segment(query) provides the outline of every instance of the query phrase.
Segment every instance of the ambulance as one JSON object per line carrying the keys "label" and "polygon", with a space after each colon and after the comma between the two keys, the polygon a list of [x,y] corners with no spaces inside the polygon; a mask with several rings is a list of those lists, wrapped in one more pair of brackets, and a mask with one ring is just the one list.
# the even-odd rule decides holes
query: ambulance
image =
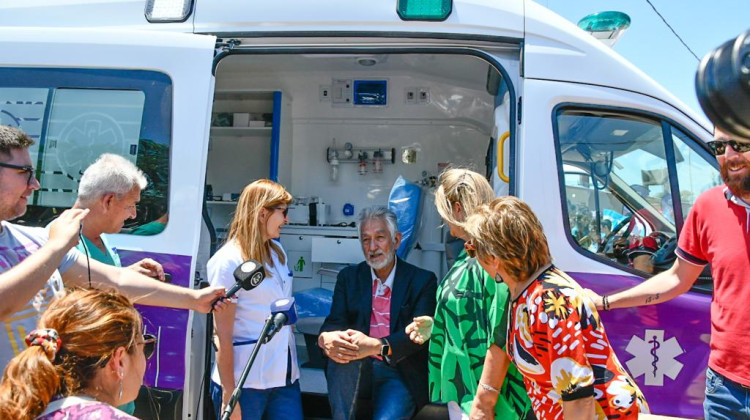
{"label": "ambulance", "polygon": [[[555,263],[585,286],[606,294],[638,284],[666,267],[686,216],[698,195],[721,182],[716,161],[704,144],[712,137],[709,123],[609,47],[575,25],[531,0],[284,0],[29,0],[0,3],[0,123],[20,127],[37,141],[31,152],[41,184],[21,222],[41,226],[74,202],[81,172],[103,152],[118,153],[136,163],[150,179],[135,218],[111,240],[126,263],[148,256],[162,263],[176,285],[198,288],[206,278],[206,261],[223,242],[241,189],[254,179],[269,178],[281,183],[296,197],[280,239],[287,253],[300,318],[296,330],[306,416],[327,405],[325,381],[314,339],[340,268],[363,260],[357,238],[356,213],[369,205],[398,205],[407,244],[401,256],[441,278],[455,256],[456,243],[435,211],[433,195],[438,174],[446,167],[464,167],[486,174],[498,195],[516,195],[530,204],[543,223]],[[712,280],[707,272],[688,293],[661,305],[602,312],[612,346],[645,395],[654,413],[700,418],[709,348]],[[159,347],[146,372],[150,408],[161,419],[208,419],[207,375],[213,353],[206,316],[178,309],[142,308],[148,332],[159,335]],[[3,340],[23,342],[12,322],[6,323]]]}

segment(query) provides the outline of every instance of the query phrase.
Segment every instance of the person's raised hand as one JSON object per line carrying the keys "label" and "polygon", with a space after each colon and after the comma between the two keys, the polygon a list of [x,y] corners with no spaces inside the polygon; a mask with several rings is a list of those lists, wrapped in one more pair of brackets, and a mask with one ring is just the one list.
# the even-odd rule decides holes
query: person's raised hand
{"label": "person's raised hand", "polygon": [[358,354],[359,347],[351,342],[350,336],[344,331],[332,331],[321,333],[318,338],[318,345],[330,359],[337,363],[344,364],[356,359]]}
{"label": "person's raised hand", "polygon": [[192,309],[201,313],[208,313],[215,309],[215,305],[218,305],[218,300],[226,296],[226,290],[222,287],[208,287],[191,291],[195,294],[195,300]]}
{"label": "person's raised hand", "polygon": [[59,217],[52,222],[49,226],[49,234],[48,243],[65,251],[67,251],[78,243],[79,239],[78,235],[81,229],[81,224],[83,220],[89,213],[89,209],[69,209],[62,212]]}
{"label": "person's raised hand", "polygon": [[406,333],[413,342],[417,344],[424,344],[431,336],[432,329],[434,324],[434,319],[429,316],[421,316],[413,318],[413,322],[408,325],[405,330]]}
{"label": "person's raised hand", "polygon": [[126,268],[133,270],[149,277],[155,278],[160,281],[165,281],[165,276],[163,268],[161,264],[150,258],[145,258]]}
{"label": "person's raised hand", "polygon": [[236,305],[237,303],[236,295],[228,299],[224,298],[220,298],[213,303],[212,308],[212,313],[216,314],[217,313],[221,312],[227,308],[231,305]]}

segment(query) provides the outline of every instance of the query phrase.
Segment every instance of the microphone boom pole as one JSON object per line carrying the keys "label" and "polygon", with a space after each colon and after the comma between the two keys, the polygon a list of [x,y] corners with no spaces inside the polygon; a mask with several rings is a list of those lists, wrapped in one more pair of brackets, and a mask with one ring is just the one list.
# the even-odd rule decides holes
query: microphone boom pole
{"label": "microphone boom pole", "polygon": [[242,387],[246,381],[254,361],[262,344],[267,341],[266,338],[274,324],[274,316],[270,314],[266,320],[257,342],[255,344],[247,363],[246,364],[236,387],[231,396],[222,415],[222,420],[229,420],[230,417],[239,399],[242,389]]}

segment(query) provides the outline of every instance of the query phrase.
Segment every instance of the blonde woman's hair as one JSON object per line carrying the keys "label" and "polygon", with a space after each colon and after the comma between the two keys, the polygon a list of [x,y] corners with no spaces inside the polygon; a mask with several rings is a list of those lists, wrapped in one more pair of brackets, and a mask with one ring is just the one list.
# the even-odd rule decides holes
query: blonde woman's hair
{"label": "blonde woman's hair", "polygon": [[499,259],[505,271],[516,281],[522,281],[527,279],[541,268],[550,264],[551,260],[547,239],[540,222],[529,206],[521,200],[515,197],[500,197],[485,205],[478,207],[473,214],[469,216],[463,226],[470,238],[475,248],[479,258],[495,257]]}
{"label": "blonde woman's hair", "polygon": [[56,395],[68,396],[80,394],[94,378],[98,370],[103,369],[118,348],[123,347],[132,355],[137,350],[137,339],[142,331],[141,317],[128,298],[118,293],[91,289],[76,289],[53,301],[38,321],[38,328],[54,329],[60,337],[61,347],[50,354],[48,349],[37,345],[28,347],[10,361],[5,369],[0,387],[0,419],[29,420],[38,417]]}
{"label": "blonde woman's hair", "polygon": [[273,211],[274,207],[281,205],[289,205],[293,198],[279,183],[266,179],[260,179],[246,186],[241,193],[228,235],[228,241],[235,241],[241,251],[244,260],[255,259],[267,265],[272,265],[271,250],[279,257],[282,264],[286,263],[284,256],[279,245],[273,241],[264,241],[262,235],[263,223],[260,219],[260,213],[263,208]]}
{"label": "blonde woman's hair", "polygon": [[[490,202],[494,197],[494,192],[488,181],[484,177],[478,173],[467,169],[448,169],[441,173],[438,180],[439,185],[435,193],[435,203],[438,212],[444,221],[456,225],[462,225],[466,217],[472,213],[480,205]],[[454,217],[452,209],[454,203],[459,203],[461,207],[464,220],[458,220]]]}

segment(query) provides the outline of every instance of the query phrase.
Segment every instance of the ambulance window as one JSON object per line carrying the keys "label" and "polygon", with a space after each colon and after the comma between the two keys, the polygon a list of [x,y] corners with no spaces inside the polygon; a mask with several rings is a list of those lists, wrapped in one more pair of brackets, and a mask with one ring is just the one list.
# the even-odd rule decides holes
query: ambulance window
{"label": "ambulance window", "polygon": [[687,217],[688,213],[698,196],[707,190],[722,183],[720,175],[716,167],[715,157],[709,156],[707,152],[699,153],[688,145],[696,142],[676,128],[672,127],[672,137],[674,145],[676,160],[677,175],[680,188],[680,192],[682,211],[683,216]]}
{"label": "ambulance window", "polygon": [[169,170],[169,149],[171,134],[171,81],[165,74],[148,71],[86,70],[80,69],[20,69],[2,68],[0,72],[0,124],[20,127],[36,141],[29,150],[41,188],[33,194],[26,213],[18,222],[34,226],[45,226],[61,211],[72,206],[76,200],[79,181],[84,170],[103,153],[114,153],[122,156],[136,165],[146,174],[149,184],[142,192],[136,218],[127,221],[121,233],[153,234],[165,225],[157,221],[167,213]]}
{"label": "ambulance window", "polygon": [[[683,218],[687,218],[689,212],[698,196],[708,189],[722,184],[715,158],[702,149],[695,147],[697,142],[675,127],[671,127],[672,139],[674,145],[675,161]],[[705,267],[694,285],[694,289],[710,292],[714,288],[709,266]]]}
{"label": "ambulance window", "polygon": [[670,215],[668,199],[671,195],[663,133],[661,122],[650,118],[596,110],[562,110],[557,117],[558,154],[563,168],[563,188],[566,200],[568,232],[572,243],[584,252],[594,254],[613,263],[649,274],[659,271],[651,258],[676,232],[674,220]]}

